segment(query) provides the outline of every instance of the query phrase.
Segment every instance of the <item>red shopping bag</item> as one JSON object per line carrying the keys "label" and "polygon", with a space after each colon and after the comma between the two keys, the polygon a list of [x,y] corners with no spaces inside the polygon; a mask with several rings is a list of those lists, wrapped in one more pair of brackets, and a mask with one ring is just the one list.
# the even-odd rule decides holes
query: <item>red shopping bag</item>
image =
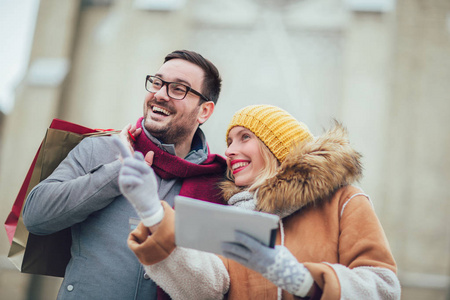
{"label": "red shopping bag", "polygon": [[58,119],[54,119],[49,127],[43,140],[34,158],[11,210],[5,222],[5,227],[10,244],[10,248],[8,257],[21,272],[35,274],[63,277],[67,264],[70,259],[71,233],[70,228],[49,235],[39,236],[32,234],[27,231],[23,222],[21,212],[26,198],[33,187],[50,175],[59,164],[76,145],[85,137],[90,136],[108,135],[119,131],[91,129],[86,127]]}

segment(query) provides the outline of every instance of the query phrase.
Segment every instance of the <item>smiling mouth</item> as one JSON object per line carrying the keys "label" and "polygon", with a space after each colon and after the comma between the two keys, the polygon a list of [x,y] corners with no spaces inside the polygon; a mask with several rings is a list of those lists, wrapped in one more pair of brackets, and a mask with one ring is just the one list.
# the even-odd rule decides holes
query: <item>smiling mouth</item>
{"label": "smiling mouth", "polygon": [[172,114],[171,113],[165,109],[159,107],[153,106],[152,107],[152,112],[156,113],[157,114],[168,116]]}
{"label": "smiling mouth", "polygon": [[250,164],[249,163],[248,161],[241,161],[239,162],[234,163],[231,165],[232,173],[235,174],[241,171]]}

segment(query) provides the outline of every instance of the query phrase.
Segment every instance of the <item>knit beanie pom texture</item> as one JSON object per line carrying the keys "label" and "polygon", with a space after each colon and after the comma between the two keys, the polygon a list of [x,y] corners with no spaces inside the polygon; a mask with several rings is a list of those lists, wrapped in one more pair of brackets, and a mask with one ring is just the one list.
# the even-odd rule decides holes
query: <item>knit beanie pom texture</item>
{"label": "knit beanie pom texture", "polygon": [[232,127],[240,126],[244,127],[251,131],[264,143],[281,163],[293,147],[298,143],[312,140],[313,136],[306,125],[298,121],[291,115],[283,109],[270,105],[252,105],[243,108],[235,113],[228,127],[226,134],[226,140]]}

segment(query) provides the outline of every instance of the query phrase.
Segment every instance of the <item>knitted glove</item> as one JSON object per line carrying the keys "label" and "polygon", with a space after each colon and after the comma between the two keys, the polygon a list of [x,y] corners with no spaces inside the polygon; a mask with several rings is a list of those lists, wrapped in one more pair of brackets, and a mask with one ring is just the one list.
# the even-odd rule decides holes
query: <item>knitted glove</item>
{"label": "knitted glove", "polygon": [[120,190],[133,206],[145,226],[150,227],[160,222],[164,215],[164,211],[159,199],[157,191],[158,189],[156,177],[152,168],[145,163],[143,153],[135,152],[133,157],[130,151],[118,137],[114,136],[114,143],[119,149],[123,159],[123,164],[120,171],[118,180]]}
{"label": "knitted glove", "polygon": [[223,242],[222,247],[223,253],[225,257],[232,259],[245,266],[260,273],[266,278],[272,282],[277,286],[297,296],[304,297],[308,294],[313,282],[310,272],[306,269],[302,263],[299,263],[286,247],[282,246],[278,246],[271,248],[264,245],[250,236],[236,230],[235,235],[235,240],[232,242]]}

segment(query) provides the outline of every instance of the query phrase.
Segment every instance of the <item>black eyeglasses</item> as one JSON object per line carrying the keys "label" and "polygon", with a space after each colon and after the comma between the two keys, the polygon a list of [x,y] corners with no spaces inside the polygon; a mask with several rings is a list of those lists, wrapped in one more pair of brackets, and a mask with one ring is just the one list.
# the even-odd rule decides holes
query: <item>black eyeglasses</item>
{"label": "black eyeglasses", "polygon": [[188,86],[181,83],[173,82],[169,82],[165,81],[160,78],[155,76],[147,75],[145,85],[146,90],[151,93],[155,93],[165,86],[167,87],[167,93],[169,97],[178,100],[183,100],[189,92],[191,92],[206,101],[210,101],[209,99],[200,93]]}

